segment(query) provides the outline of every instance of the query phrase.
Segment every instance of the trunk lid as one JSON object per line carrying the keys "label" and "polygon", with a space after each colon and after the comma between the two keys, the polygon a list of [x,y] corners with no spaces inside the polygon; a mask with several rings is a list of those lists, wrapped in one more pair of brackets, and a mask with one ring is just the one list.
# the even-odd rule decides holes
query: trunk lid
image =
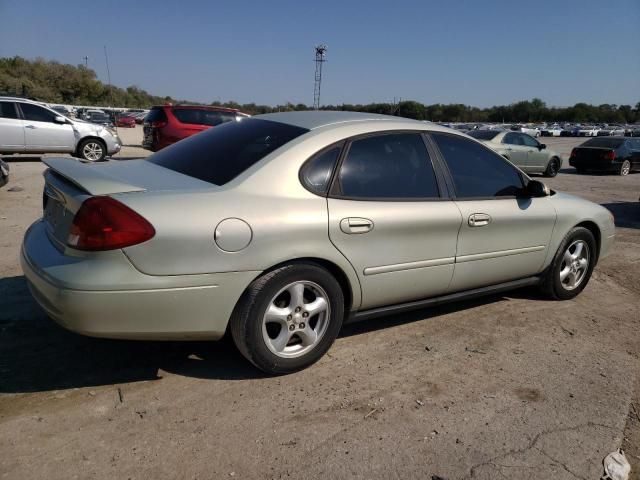
{"label": "trunk lid", "polygon": [[575,147],[575,159],[585,162],[589,164],[610,161],[605,156],[616,150],[612,148],[600,147]]}
{"label": "trunk lid", "polygon": [[105,162],[89,163],[66,157],[46,158],[42,161],[50,168],[44,172],[45,184],[43,195],[43,219],[46,224],[49,235],[62,249],[66,245],[73,218],[83,202],[91,196],[120,194],[124,193],[143,194],[148,191],[207,190],[218,188],[211,184],[170,170],[143,160],[118,161],[110,160]]}

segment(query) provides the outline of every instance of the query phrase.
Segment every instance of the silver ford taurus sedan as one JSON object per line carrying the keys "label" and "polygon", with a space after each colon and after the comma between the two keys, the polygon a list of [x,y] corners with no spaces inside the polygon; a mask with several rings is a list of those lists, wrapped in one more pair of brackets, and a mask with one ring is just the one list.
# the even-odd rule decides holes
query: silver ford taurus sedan
{"label": "silver ford taurus sedan", "polygon": [[256,367],[273,374],[292,372],[314,363],[329,349],[345,320],[364,319],[519,287],[538,285],[554,299],[571,299],[584,289],[598,260],[608,253],[614,237],[614,223],[610,212],[594,203],[550,190],[539,181],[532,180],[497,153],[470,137],[432,124],[385,116],[342,112],[297,112],[263,115],[219,126],[173,145],[142,161],[87,163],[67,158],[46,158],[44,214],[25,234],[21,257],[23,270],[36,300],[59,324],[85,335],[133,339],[219,339],[229,329],[238,348]]}

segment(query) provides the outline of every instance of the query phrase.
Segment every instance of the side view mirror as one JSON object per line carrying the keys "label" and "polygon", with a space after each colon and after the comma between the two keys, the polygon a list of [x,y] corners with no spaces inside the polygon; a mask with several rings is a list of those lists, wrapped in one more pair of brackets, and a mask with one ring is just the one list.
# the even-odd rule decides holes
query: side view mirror
{"label": "side view mirror", "polygon": [[550,190],[543,182],[536,180],[531,179],[527,184],[525,188],[525,193],[529,196],[534,198],[541,197],[545,197],[550,195]]}
{"label": "side view mirror", "polygon": [[543,143],[539,144],[539,148],[538,146],[539,150],[547,149],[546,148],[546,144],[541,144]]}
{"label": "side view mirror", "polygon": [[56,123],[63,124],[67,123],[67,119],[61,116],[57,116],[54,118],[54,122]]}

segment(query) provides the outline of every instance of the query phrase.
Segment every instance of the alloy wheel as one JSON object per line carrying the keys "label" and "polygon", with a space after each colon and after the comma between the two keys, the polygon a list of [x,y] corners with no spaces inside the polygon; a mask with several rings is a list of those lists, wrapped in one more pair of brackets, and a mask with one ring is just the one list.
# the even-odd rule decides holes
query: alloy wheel
{"label": "alloy wheel", "polygon": [[329,324],[331,310],[328,296],[324,289],[314,282],[304,281],[297,281],[282,288],[271,300],[263,317],[262,326],[263,339],[268,349],[277,356],[288,358],[295,358],[306,354],[317,345],[325,333]]}
{"label": "alloy wheel", "polygon": [[83,146],[82,153],[85,159],[94,161],[99,160],[102,156],[102,147],[99,143],[95,142],[90,142]]}
{"label": "alloy wheel", "polygon": [[581,284],[585,277],[589,266],[589,248],[587,243],[582,240],[576,240],[569,245],[564,254],[559,274],[561,285],[567,290],[574,290]]}

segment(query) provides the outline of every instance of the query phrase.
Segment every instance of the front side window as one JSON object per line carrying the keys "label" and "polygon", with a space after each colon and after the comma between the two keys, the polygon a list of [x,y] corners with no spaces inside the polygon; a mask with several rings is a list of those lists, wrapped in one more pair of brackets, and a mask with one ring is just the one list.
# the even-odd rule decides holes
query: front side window
{"label": "front side window", "polygon": [[419,133],[404,133],[402,134],[386,134],[373,136],[353,141],[341,166],[339,174],[339,185],[342,195],[351,198],[392,198],[396,199],[435,198],[440,197],[433,167],[422,137]]}
{"label": "front side window", "polygon": [[272,152],[294,139],[309,131],[306,129],[282,123],[251,118],[240,122],[229,122],[180,141],[148,157],[147,161],[180,173],[217,185],[223,185],[236,177]]}
{"label": "front side window", "polygon": [[25,103],[21,103],[20,106],[24,115],[25,119],[31,121],[50,122],[54,122],[54,118],[58,115],[57,114],[39,106],[31,104]]}
{"label": "front side window", "polygon": [[530,147],[534,147],[538,148],[539,144],[534,138],[530,136],[525,134],[520,134],[521,137],[524,145]]}
{"label": "front side window", "polygon": [[511,133],[507,133],[504,137],[502,143],[506,144],[515,145],[523,145],[523,143],[519,134],[512,132]]}
{"label": "front side window", "polygon": [[0,102],[0,118],[16,119],[18,118],[14,102]]}
{"label": "front side window", "polygon": [[513,196],[517,195],[524,186],[522,178],[518,170],[501,156],[491,150],[476,142],[463,137],[433,132],[432,136],[444,158],[452,177],[456,192],[456,198],[483,198]]}
{"label": "front side window", "polygon": [[306,187],[314,193],[321,195],[325,195],[328,190],[332,172],[339,157],[342,146],[338,145],[330,148],[317,154],[305,163],[301,171],[301,180]]}

